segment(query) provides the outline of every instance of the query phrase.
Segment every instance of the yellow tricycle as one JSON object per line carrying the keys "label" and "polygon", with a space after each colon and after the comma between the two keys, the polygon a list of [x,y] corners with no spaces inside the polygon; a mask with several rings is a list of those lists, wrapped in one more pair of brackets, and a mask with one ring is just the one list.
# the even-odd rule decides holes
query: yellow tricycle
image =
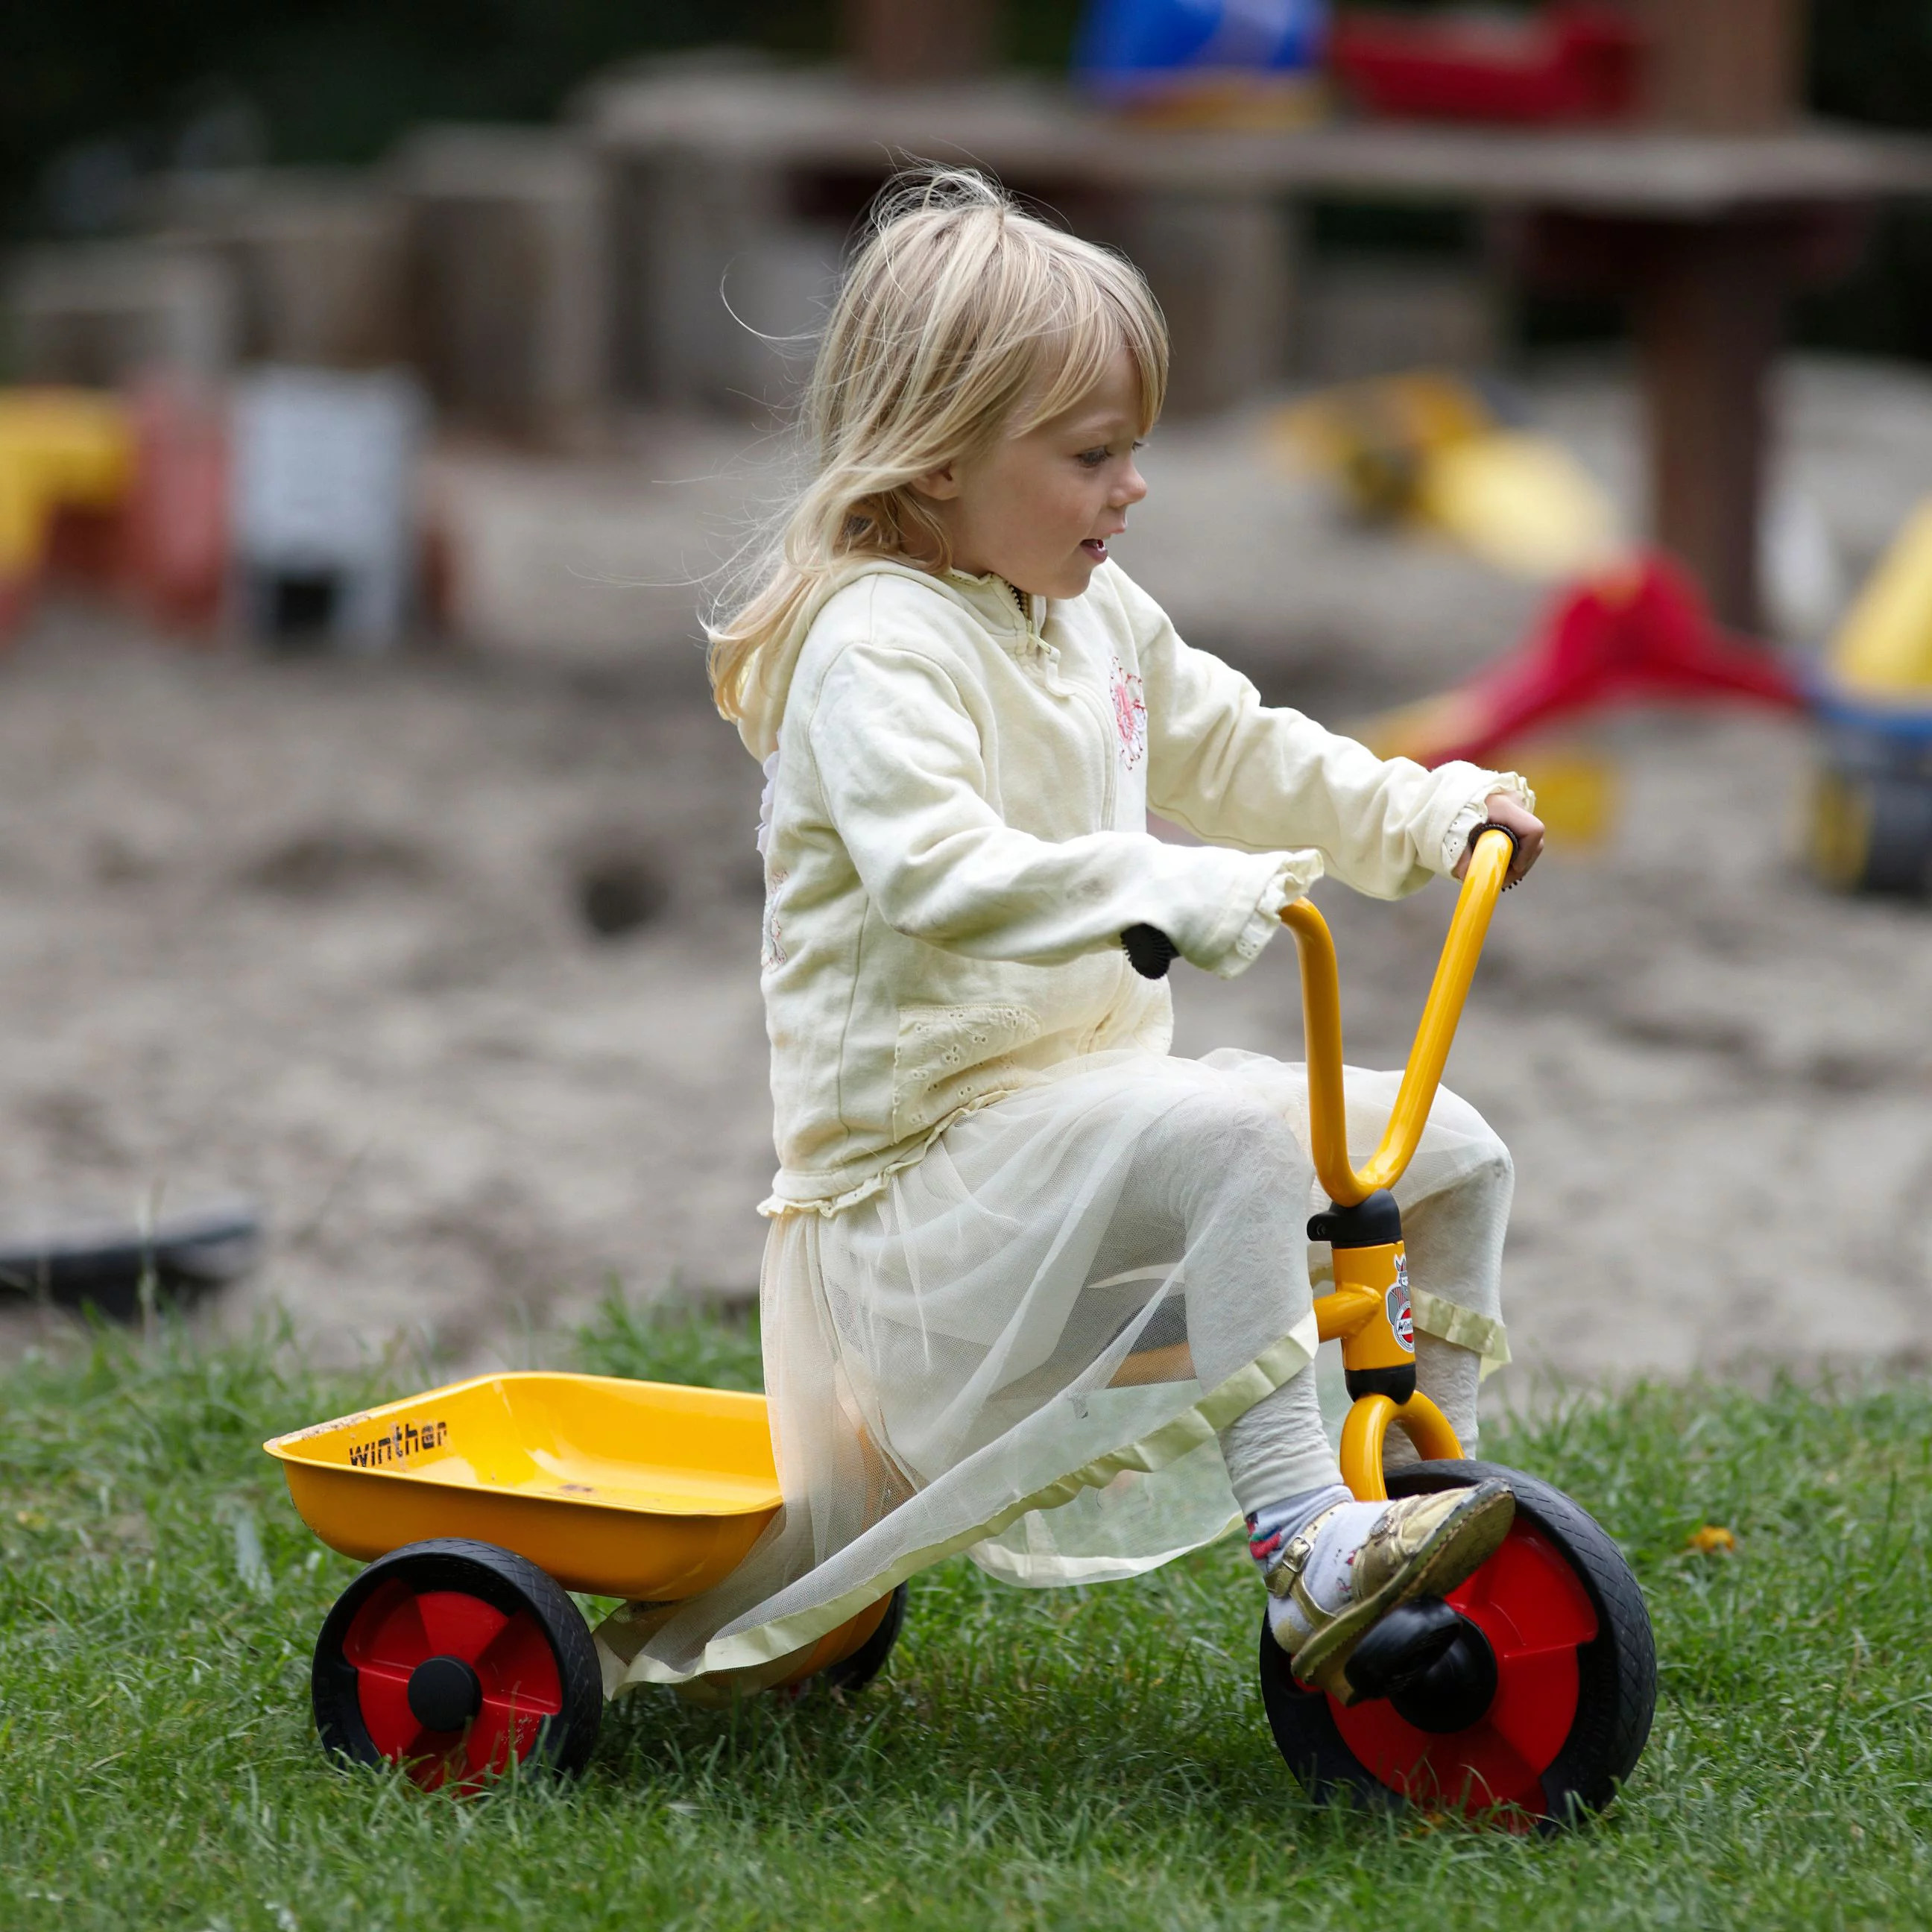
{"label": "yellow tricycle", "polygon": [[[571,1592],[669,1604],[712,1587],[742,1560],[782,1502],[762,1396],[539,1371],[478,1377],[271,1440],[298,1512],[325,1544],[368,1564],[333,1606],[316,1640],[311,1679],[315,1719],[324,1746],[353,1761],[401,1764],[423,1785],[471,1784],[520,1762],[569,1772],[586,1762],[598,1732],[604,1689],[595,1646]],[[1322,1338],[1340,1341],[1352,1401],[1341,1445],[1345,1478],[1364,1500],[1466,1485],[1505,1474],[1517,1498],[1514,1526],[1496,1555],[1448,1598],[1414,1600],[1382,1619],[1354,1652],[1349,1704],[1298,1683],[1264,1624],[1261,1682],[1270,1725],[1288,1766],[1316,1796],[1504,1813],[1514,1820],[1558,1823],[1607,1803],[1643,1748],[1655,1702],[1654,1648],[1642,1594],[1615,1544],[1579,1506],[1535,1478],[1464,1459],[1448,1420],[1417,1388],[1407,1269],[1393,1188],[1419,1143],[1513,848],[1500,828],[1479,836],[1382,1146],[1359,1173],[1348,1160],[1336,959],[1325,922],[1306,901],[1284,913],[1300,953],[1313,1162],[1331,1204],[1309,1232],[1332,1246],[1336,1287],[1315,1304]],[[907,1600],[904,1584],[756,1680],[760,1690],[821,1682],[855,1691],[881,1670],[900,1633]],[[1422,1460],[1384,1478],[1382,1445],[1390,1425],[1406,1431]],[[1154,1378],[1131,1357],[1120,1380]]]}

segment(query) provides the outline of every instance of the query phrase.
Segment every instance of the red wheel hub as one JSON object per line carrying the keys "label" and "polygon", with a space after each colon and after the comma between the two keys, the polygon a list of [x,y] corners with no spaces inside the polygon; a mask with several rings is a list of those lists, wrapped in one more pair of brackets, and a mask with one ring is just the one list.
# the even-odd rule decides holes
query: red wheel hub
{"label": "red wheel hub", "polygon": [[1598,1634],[1596,1614],[1571,1568],[1554,1546],[1520,1517],[1497,1553],[1447,1600],[1480,1630],[1495,1654],[1498,1688],[1486,1712],[1466,1729],[1448,1734],[1425,1731],[1406,1720],[1387,1700],[1345,1707],[1330,1700],[1336,1726],[1360,1763],[1381,1782],[1422,1808],[1479,1811],[1504,1805],[1537,1816],[1546,1809],[1540,1780],[1569,1736],[1580,1702],[1578,1648]]}
{"label": "red wheel hub", "polygon": [[[356,1672],[358,1708],[370,1738],[382,1757],[406,1766],[417,1783],[433,1789],[448,1780],[469,1785],[529,1755],[544,1719],[562,1711],[561,1678],[549,1643],[537,1621],[525,1610],[510,1613],[461,1590],[417,1592],[396,1578],[378,1587],[357,1612],[344,1640],[343,1657]],[[481,1696],[476,1714],[460,1730],[426,1729],[411,1706],[410,1682],[420,1665],[457,1659],[474,1672]]]}

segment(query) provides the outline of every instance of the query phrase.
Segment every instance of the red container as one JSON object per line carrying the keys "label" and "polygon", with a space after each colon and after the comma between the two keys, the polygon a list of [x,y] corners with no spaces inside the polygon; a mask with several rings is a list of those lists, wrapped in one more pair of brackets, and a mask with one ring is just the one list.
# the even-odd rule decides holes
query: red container
{"label": "red container", "polygon": [[1628,116],[1637,106],[1643,48],[1636,22],[1620,8],[1578,0],[1559,2],[1527,16],[1472,12],[1432,16],[1352,10],[1339,13],[1330,32],[1330,64],[1360,103],[1371,112],[1403,118],[1525,124],[1606,121]]}
{"label": "red container", "polygon": [[134,602],[154,621],[179,633],[207,633],[220,614],[228,568],[229,451],[225,412],[217,399],[158,382],[143,386],[134,399],[138,455],[135,484],[124,514],[120,569],[124,588]]}

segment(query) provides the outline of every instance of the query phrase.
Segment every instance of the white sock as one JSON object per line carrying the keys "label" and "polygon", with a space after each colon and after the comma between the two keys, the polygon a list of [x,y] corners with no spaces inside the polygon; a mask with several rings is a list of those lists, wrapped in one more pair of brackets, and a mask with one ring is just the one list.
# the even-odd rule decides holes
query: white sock
{"label": "white sock", "polygon": [[[1387,1506],[1385,1502],[1357,1502],[1344,1485],[1337,1484],[1292,1496],[1250,1514],[1246,1519],[1251,1554],[1264,1574],[1289,1541],[1318,1514],[1332,1510],[1318,1536],[1301,1576],[1305,1587],[1322,1610],[1331,1612],[1346,1606],[1351,1594],[1352,1559]],[[1312,1632],[1312,1623],[1292,1598],[1269,1594],[1266,1607],[1270,1628],[1290,1651]]]}

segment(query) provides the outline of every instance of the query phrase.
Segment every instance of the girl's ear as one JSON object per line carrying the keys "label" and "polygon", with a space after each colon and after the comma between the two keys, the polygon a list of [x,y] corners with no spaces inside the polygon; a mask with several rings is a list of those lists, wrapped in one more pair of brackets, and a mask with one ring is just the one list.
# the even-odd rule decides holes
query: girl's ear
{"label": "girl's ear", "polygon": [[910,486],[915,492],[934,501],[945,501],[956,499],[961,494],[961,486],[954,464],[949,464],[911,479]]}

